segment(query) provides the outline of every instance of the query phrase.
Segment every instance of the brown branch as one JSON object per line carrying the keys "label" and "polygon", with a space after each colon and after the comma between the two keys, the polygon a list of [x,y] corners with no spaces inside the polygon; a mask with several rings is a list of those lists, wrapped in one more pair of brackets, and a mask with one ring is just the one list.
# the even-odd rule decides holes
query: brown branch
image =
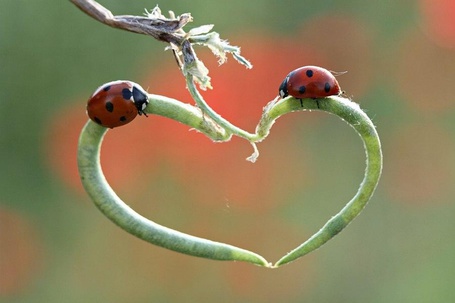
{"label": "brown branch", "polygon": [[185,39],[185,34],[182,29],[186,24],[192,21],[192,16],[188,13],[183,14],[175,18],[165,18],[157,6],[147,17],[128,15],[121,15],[115,16],[106,8],[95,1],[91,0],[69,0],[74,4],[82,11],[96,20],[111,27],[146,35],[151,36],[156,39],[165,42],[180,46]]}
{"label": "brown branch", "polygon": [[226,61],[226,53],[231,53],[236,60],[248,68],[252,67],[251,63],[246,59],[240,55],[240,48],[235,46],[231,46],[227,41],[220,39],[219,34],[215,32],[210,32],[214,25],[205,25],[192,29],[188,32],[183,31],[183,27],[193,20],[190,13],[186,13],[176,17],[172,11],[169,12],[170,18],[165,17],[157,6],[150,12],[146,12],[146,16],[120,15],[115,16],[106,8],[93,0],[69,0],[86,14],[98,21],[111,27],[150,36],[160,41],[165,42],[170,44],[168,48],[172,50],[177,63],[179,67],[185,75],[191,75],[202,89],[211,88],[210,79],[208,75],[208,70],[198,58],[193,48],[192,44],[197,44],[209,47],[212,51],[219,59],[220,65]]}

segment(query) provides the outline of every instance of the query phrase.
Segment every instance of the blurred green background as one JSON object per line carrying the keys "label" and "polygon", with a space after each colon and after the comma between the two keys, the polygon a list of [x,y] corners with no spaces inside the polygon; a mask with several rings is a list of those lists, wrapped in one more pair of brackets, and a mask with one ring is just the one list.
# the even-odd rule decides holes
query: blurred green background
{"label": "blurred green background", "polygon": [[[337,79],[346,94],[361,105],[376,124],[383,143],[385,166],[379,188],[365,211],[345,231],[316,252],[280,269],[269,270],[242,263],[218,262],[189,257],[152,246],[125,233],[101,215],[81,189],[76,168],[77,137],[85,121],[85,101],[100,84],[121,78],[136,81],[152,93],[162,94],[191,103],[184,81],[165,45],[147,37],[109,28],[85,15],[68,1],[0,0],[0,302],[374,302],[451,302],[455,300],[454,199],[455,139],[453,83],[455,79],[455,3],[450,0],[391,1],[319,0],[278,2],[273,0],[189,1],[168,0],[159,4],[162,11],[191,12],[195,21],[186,28],[213,23],[222,38],[242,47],[242,53],[253,62],[254,70],[246,70],[232,59],[220,68],[208,50],[197,47],[198,54],[210,69],[214,90],[203,95],[218,112],[241,127],[253,132],[264,105],[276,96],[279,84],[289,71],[304,64],[316,64],[335,71],[349,71]],[[291,114],[277,121],[268,140],[258,145],[262,155],[254,165],[243,160],[252,152],[249,144],[235,137],[230,143],[213,144],[205,137],[176,122],[153,116],[109,132],[103,146],[102,162],[108,179],[124,200],[140,213],[155,221],[186,232],[250,249],[273,261],[309,237],[353,196],[362,178],[365,160],[361,141],[352,129],[335,117],[316,112]],[[156,3],[143,0],[127,1],[107,0],[100,2],[115,14],[142,14],[144,8],[152,9]]]}

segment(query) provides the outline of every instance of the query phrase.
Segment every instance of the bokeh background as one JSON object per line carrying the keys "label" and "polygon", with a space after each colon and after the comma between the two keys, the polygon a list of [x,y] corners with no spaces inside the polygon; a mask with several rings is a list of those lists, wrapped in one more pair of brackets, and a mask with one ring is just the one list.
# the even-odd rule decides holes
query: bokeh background
{"label": "bokeh background", "polygon": [[[254,70],[247,70],[231,59],[220,68],[209,50],[197,47],[198,54],[209,68],[214,90],[203,93],[210,105],[233,123],[253,132],[264,105],[276,96],[279,84],[290,70],[310,63],[346,73],[338,78],[343,90],[364,108],[376,125],[383,143],[385,166],[379,188],[365,211],[344,232],[317,251],[281,269],[269,270],[247,264],[204,260],[167,251],[134,238],[103,217],[83,191],[76,172],[77,137],[86,120],[85,101],[101,83],[124,78],[138,82],[150,92],[192,102],[170,52],[164,52],[165,45],[147,37],[109,28],[85,15],[68,1],[0,0],[0,302],[408,302],[451,302],[455,300],[454,185],[455,159],[454,88],[455,74],[455,2],[451,0],[389,1],[325,0],[187,1],[169,0],[158,3],[163,11],[191,12],[195,21],[186,28],[212,23],[224,39],[242,47],[242,53],[254,63]],[[322,113],[293,113],[277,120],[268,139],[259,145],[261,156],[255,165],[244,160],[251,152],[250,144],[240,139],[216,144],[185,126],[161,117],[140,118],[125,127],[109,131],[103,146],[102,161],[106,176],[121,197],[137,211],[155,221],[185,232],[254,250],[273,262],[314,233],[353,196],[363,176],[365,158],[361,141],[352,129],[335,117]],[[156,2],[107,0],[100,2],[116,14],[142,14],[144,8],[152,9]]]}

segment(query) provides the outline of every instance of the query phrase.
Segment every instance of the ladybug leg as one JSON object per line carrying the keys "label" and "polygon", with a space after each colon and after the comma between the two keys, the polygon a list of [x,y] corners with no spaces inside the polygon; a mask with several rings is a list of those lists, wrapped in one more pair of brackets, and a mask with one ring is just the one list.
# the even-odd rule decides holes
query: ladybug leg
{"label": "ladybug leg", "polygon": [[319,99],[317,98],[313,98],[313,101],[314,99],[317,105],[317,108],[320,109]]}
{"label": "ladybug leg", "polygon": [[301,107],[303,107],[303,100],[302,99],[298,99],[300,100]]}

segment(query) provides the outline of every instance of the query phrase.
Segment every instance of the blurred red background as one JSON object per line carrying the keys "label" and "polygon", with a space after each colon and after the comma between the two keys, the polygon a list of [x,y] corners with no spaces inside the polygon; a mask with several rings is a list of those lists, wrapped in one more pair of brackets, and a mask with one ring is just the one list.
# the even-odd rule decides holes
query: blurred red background
{"label": "blurred red background", "polygon": [[[279,15],[272,1],[263,0],[259,6],[241,2],[214,6],[197,2],[183,5],[172,1],[162,10],[192,11],[196,25],[213,22],[223,38],[242,47],[242,54],[253,62],[253,70],[247,70],[231,59],[222,67],[207,49],[195,48],[211,73],[213,89],[202,93],[209,104],[226,119],[253,133],[264,106],[277,95],[279,84],[290,70],[308,63],[347,73],[337,78],[344,92],[363,107],[378,127],[384,148],[385,168],[380,187],[366,211],[347,230],[322,249],[282,269],[270,271],[245,264],[214,262],[176,254],[137,240],[107,221],[93,206],[80,185],[76,163],[77,138],[86,120],[85,101],[101,83],[121,78],[134,80],[152,92],[193,104],[182,77],[169,52],[162,52],[164,45],[141,36],[115,31],[91,20],[71,5],[2,3],[0,9],[3,37],[0,42],[2,115],[2,166],[7,173],[0,180],[0,302],[109,301],[210,302],[222,299],[227,302],[303,301],[380,302],[448,301],[454,293],[450,283],[453,272],[450,263],[455,247],[449,238],[453,231],[454,155],[453,99],[451,89],[455,71],[455,11],[453,1],[445,0],[373,4],[369,3],[324,1],[280,7]],[[184,125],[162,117],[139,118],[127,126],[109,131],[102,146],[102,165],[108,180],[121,197],[136,210],[156,222],[193,234],[251,249],[274,261],[307,238],[350,199],[362,178],[364,157],[360,140],[343,122],[322,113],[293,113],[277,120],[268,139],[258,145],[261,154],[255,165],[244,160],[252,151],[250,144],[236,137],[226,143],[215,143]],[[125,4],[114,0],[103,3],[117,12],[137,14],[135,6],[144,7],[143,1]],[[3,12],[20,11],[25,21],[19,26]],[[231,6],[240,8],[238,22],[232,25]],[[43,37],[31,20],[40,21],[48,37]],[[48,7],[49,21],[35,14],[44,7]],[[105,47],[110,46],[113,53],[107,55]],[[65,26],[54,25],[59,19]]]}

